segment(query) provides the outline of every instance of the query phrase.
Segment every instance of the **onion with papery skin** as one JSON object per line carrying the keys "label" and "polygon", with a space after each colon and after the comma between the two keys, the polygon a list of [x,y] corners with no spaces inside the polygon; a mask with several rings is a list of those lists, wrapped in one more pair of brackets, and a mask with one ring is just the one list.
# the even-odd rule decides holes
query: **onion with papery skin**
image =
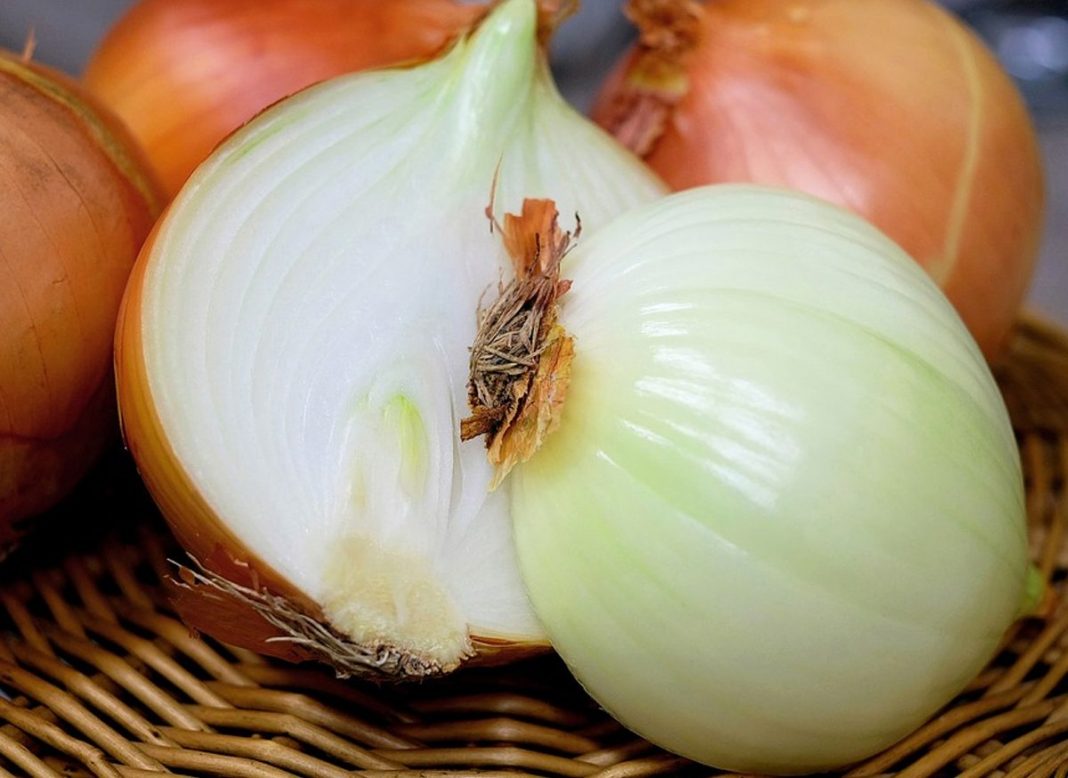
{"label": "onion with papery skin", "polygon": [[479,300],[498,283],[507,265],[504,250],[483,214],[493,191],[499,209],[515,208],[522,196],[550,195],[591,227],[666,191],[640,162],[566,104],[554,88],[538,39],[535,0],[506,0],[447,55],[419,67],[346,76],[311,88],[274,106],[228,139],[191,177],[145,246],[129,286],[117,335],[118,396],[128,445],[155,500],[191,556],[177,605],[191,625],[222,640],[291,659],[320,659],[347,673],[400,677],[444,673],[471,657],[502,659],[544,646],[544,636],[528,605],[515,560],[505,488],[488,493],[492,472],[477,445],[461,446],[456,433],[466,407],[467,364]]}
{"label": "onion with papery skin", "polygon": [[112,28],[91,57],[85,73],[85,83],[126,122],[146,150],[169,194],[174,195],[191,172],[226,135],[270,104],[313,83],[348,72],[430,58],[466,29],[483,13],[482,7],[445,0],[154,0],[140,0]]}
{"label": "onion with papery skin", "polygon": [[138,251],[160,208],[157,188],[147,175],[148,165],[120,123],[71,80],[54,71],[0,51],[0,314],[0,551],[7,552],[28,526],[23,520],[51,507],[86,473],[117,432],[111,364],[114,325],[124,286]]}
{"label": "onion with papery skin", "polygon": [[594,110],[595,119],[637,152],[676,190],[716,182],[755,182],[796,188],[854,210],[882,229],[920,263],[947,293],[989,359],[998,355],[1030,281],[1040,237],[1043,206],[1043,178],[1035,133],[1017,89],[980,41],[947,12],[924,0],[706,0],[631,0],[630,11],[642,29],[643,44],[630,53],[606,85]]}
{"label": "onion with papery skin", "polygon": [[752,772],[798,773],[835,768],[877,752],[917,727],[968,684],[995,652],[1003,633],[1035,592],[1029,587],[1026,527],[1019,454],[1003,402],[981,353],[945,297],[906,254],[871,226],[844,210],[798,193],[733,185],[694,189],[629,212],[580,242],[560,267],[571,288],[560,298],[557,322],[574,342],[569,383],[555,432],[510,476],[512,513],[522,574],[551,642],[592,696],[622,722],[658,745],[717,767]]}

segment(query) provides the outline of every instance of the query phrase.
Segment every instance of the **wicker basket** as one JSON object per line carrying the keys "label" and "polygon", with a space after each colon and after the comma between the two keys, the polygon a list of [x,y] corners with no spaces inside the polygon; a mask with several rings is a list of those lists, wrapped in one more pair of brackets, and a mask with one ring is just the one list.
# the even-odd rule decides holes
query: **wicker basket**
{"label": "wicker basket", "polygon": [[[719,774],[660,751],[629,733],[596,708],[554,658],[542,658],[503,670],[469,670],[437,682],[391,688],[339,681],[320,668],[283,665],[194,636],[176,619],[162,594],[161,579],[169,574],[168,555],[176,553],[123,457],[116,457],[10,562],[0,592],[5,640],[0,641],[0,719],[0,776],[148,776],[163,773],[222,776],[451,776],[462,775],[623,776]],[[998,377],[1012,413],[1026,470],[1033,556],[1052,588],[1047,617],[1018,624],[1006,639],[1004,650],[949,708],[896,746],[845,774],[852,776],[1068,776],[1068,517],[1068,339],[1051,327],[1030,320],[1020,325],[1008,360]]]}

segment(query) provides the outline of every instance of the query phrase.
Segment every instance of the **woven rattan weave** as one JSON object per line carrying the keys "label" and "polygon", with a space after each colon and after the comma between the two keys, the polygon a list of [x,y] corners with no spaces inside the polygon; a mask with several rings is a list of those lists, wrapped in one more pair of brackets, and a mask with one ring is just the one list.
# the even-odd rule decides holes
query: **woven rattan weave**
{"label": "woven rattan weave", "polygon": [[[662,752],[623,730],[586,698],[556,660],[548,656],[503,670],[470,670],[438,682],[394,688],[339,681],[320,668],[286,666],[195,637],[172,615],[160,582],[171,573],[167,558],[176,552],[122,456],[117,455],[8,563],[0,591],[0,686],[8,698],[0,700],[0,776],[150,776],[162,774],[229,776],[405,776],[508,775],[577,776],[719,775]],[[954,704],[903,742],[846,774],[853,776],[1068,776],[1068,505],[1068,336],[1030,320],[1019,326],[1008,361],[997,373],[1016,426],[1027,478],[1033,557],[1052,586],[1044,616],[1023,622],[1006,638],[1004,650]]]}

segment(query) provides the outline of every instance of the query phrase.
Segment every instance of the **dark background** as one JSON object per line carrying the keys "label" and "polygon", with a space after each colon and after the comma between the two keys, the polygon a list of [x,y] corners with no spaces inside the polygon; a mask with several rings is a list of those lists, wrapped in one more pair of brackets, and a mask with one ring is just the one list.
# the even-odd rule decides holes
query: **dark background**
{"label": "dark background", "polygon": [[[943,0],[944,4],[962,16],[984,37],[1020,86],[1028,100],[1040,132],[1047,164],[1049,204],[1042,254],[1030,295],[1030,306],[1068,327],[1068,0]],[[98,39],[133,0],[0,0],[0,46],[20,51],[31,28],[37,40],[35,58],[77,75]],[[554,66],[563,92],[578,108],[585,108],[599,80],[631,37],[631,32],[619,9],[623,0],[584,0],[579,14],[560,29],[554,42]]]}

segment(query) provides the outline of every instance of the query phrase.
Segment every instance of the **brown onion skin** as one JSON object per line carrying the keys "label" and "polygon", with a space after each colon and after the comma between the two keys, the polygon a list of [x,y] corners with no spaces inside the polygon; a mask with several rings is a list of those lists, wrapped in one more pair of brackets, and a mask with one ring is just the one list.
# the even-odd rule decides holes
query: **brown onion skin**
{"label": "brown onion skin", "polygon": [[135,258],[160,209],[161,196],[146,161],[120,122],[70,79],[57,72],[0,51],[0,211],[4,217],[0,224],[0,550],[8,550],[30,525],[29,519],[64,497],[117,436],[113,378],[111,372],[113,332],[121,296]]}
{"label": "brown onion skin", "polygon": [[452,0],[158,0],[140,0],[111,29],[88,62],[84,82],[127,123],[152,160],[169,196],[173,196],[195,168],[224,137],[270,104],[306,86],[342,73],[429,59],[475,23],[485,11],[481,6],[460,4]]}
{"label": "brown onion skin", "polygon": [[[145,358],[142,319],[147,274],[159,226],[147,239],[131,274],[121,308],[115,335],[115,372],[123,437],[144,482],[180,544],[191,556],[190,569],[199,564],[206,570],[239,585],[283,598],[295,609],[326,624],[321,606],[247,548],[201,496],[170,444],[153,398]],[[194,628],[227,643],[294,662],[322,659],[291,641],[278,639],[286,636],[245,601],[196,582],[187,577],[171,587],[171,598],[184,621]],[[470,635],[475,654],[467,663],[486,666],[514,661],[550,650],[546,642],[513,641],[496,637]]]}
{"label": "brown onion skin", "polygon": [[676,61],[686,79],[685,93],[666,109],[662,131],[636,142],[623,127],[637,118],[627,96],[637,79],[638,52],[630,52],[606,83],[593,111],[594,119],[632,145],[674,190],[718,182],[752,182],[796,188],[847,207],[869,219],[909,252],[939,284],[955,306],[989,360],[1000,354],[1030,281],[1038,249],[1044,205],[1043,174],[1036,135],[1025,106],[1013,83],[978,39],[952,16],[926,0],[712,0],[690,6],[696,11],[696,48]]}

